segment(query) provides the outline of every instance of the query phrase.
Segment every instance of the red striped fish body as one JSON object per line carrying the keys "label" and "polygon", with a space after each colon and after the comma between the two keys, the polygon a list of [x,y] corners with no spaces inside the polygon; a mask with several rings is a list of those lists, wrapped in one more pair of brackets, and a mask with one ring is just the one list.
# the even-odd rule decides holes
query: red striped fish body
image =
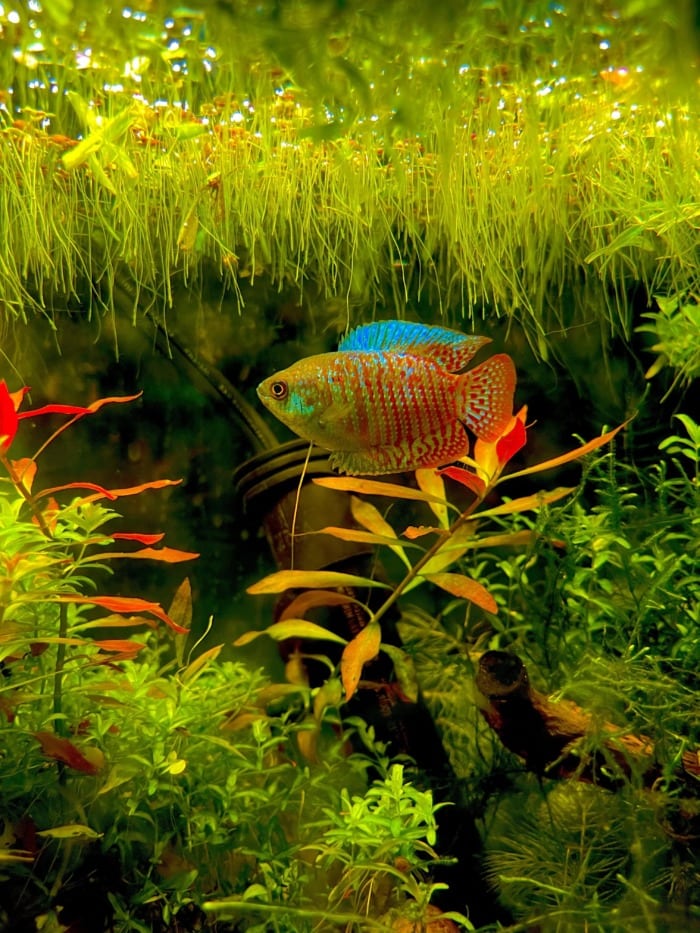
{"label": "red striped fish body", "polygon": [[442,465],[468,454],[469,443],[465,427],[486,440],[496,440],[511,417],[516,374],[510,357],[498,354],[461,376],[449,371],[463,367],[489,338],[471,337],[450,330],[394,321],[359,328],[342,341],[338,352],[310,356],[264,381],[257,389],[262,402],[284,423],[301,436],[333,452],[332,464],[347,473],[375,474]]}

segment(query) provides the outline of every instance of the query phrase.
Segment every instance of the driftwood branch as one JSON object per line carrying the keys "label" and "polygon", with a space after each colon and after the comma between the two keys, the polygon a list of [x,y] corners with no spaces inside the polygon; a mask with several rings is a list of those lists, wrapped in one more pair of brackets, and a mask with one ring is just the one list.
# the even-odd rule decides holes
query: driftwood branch
{"label": "driftwood branch", "polygon": [[[653,744],[649,738],[627,733],[610,722],[603,721],[570,701],[552,701],[530,685],[526,668],[518,656],[502,651],[487,651],[479,660],[476,685],[485,700],[481,712],[504,746],[524,760],[528,769],[539,775],[557,779],[573,779],[595,784],[610,790],[618,789],[635,774],[645,788],[652,788],[664,772],[655,756]],[[700,774],[700,753],[685,752],[677,777],[697,793]]]}

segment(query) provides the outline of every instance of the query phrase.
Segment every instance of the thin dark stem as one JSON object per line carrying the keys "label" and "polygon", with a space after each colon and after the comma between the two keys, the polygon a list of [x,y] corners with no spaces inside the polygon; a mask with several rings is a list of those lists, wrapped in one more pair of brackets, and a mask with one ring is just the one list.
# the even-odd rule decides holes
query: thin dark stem
{"label": "thin dark stem", "polygon": [[[59,642],[57,646],[53,690],[53,704],[54,726],[55,732],[60,736],[65,738],[68,734],[62,714],[62,688],[66,655],[67,617],[68,606],[65,602],[59,605]],[[65,780],[65,767],[63,763],[58,761],[59,782]]]}
{"label": "thin dark stem", "polygon": [[382,605],[377,610],[372,617],[372,621],[378,621],[397,600],[407,587],[420,573],[425,566],[470,518],[483,500],[482,496],[477,496],[452,524],[447,532],[440,536],[434,543],[411,568]]}

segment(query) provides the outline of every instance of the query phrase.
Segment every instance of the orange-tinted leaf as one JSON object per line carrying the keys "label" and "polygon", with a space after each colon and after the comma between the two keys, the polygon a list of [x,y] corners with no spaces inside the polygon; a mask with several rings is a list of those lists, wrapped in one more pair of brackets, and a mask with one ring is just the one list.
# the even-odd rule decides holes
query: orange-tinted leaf
{"label": "orange-tinted leaf", "polygon": [[68,739],[60,737],[49,731],[34,732],[34,736],[39,742],[44,755],[60,761],[75,770],[88,774],[96,774],[101,769],[91,761]]}
{"label": "orange-tinted leaf", "polygon": [[146,647],[145,644],[134,642],[124,639],[103,639],[101,640],[94,640],[92,643],[104,651],[115,652],[127,656],[133,657]]}
{"label": "orange-tinted leaf", "polygon": [[313,764],[321,764],[321,759],[318,752],[318,744],[320,733],[319,727],[315,726],[314,728],[301,730],[296,733],[296,739],[299,750],[303,757],[309,762]]}
{"label": "orange-tinted leaf", "polygon": [[297,617],[303,617],[309,609],[345,604],[358,601],[348,595],[330,590],[309,590],[301,593],[292,600],[285,608],[280,615],[280,621]]}
{"label": "orange-tinted leaf", "polygon": [[185,633],[189,631],[178,624],[168,616],[159,604],[142,599],[133,597],[105,596],[97,596],[85,597],[69,595],[55,597],[56,601],[70,603],[95,605],[117,613],[134,613],[145,612],[155,616],[164,622],[176,632]]}
{"label": "orange-tinted leaf", "polygon": [[[30,387],[25,386],[14,392],[8,394],[16,412],[18,410],[26,394],[30,392]],[[4,380],[1,380],[0,386],[4,386]]]}
{"label": "orange-tinted leaf", "polygon": [[170,563],[176,563],[198,558],[200,554],[193,552],[188,552],[168,547],[156,548],[145,547],[139,550],[127,552],[102,552],[83,559],[85,562],[92,561],[101,561],[109,559],[125,558],[136,559],[150,559]]}
{"label": "orange-tinted leaf", "polygon": [[370,532],[359,529],[339,527],[340,526],[326,526],[313,533],[326,534],[344,541],[380,545],[393,545],[396,539],[392,537],[383,536]]}
{"label": "orange-tinted leaf", "polygon": [[278,641],[290,638],[306,638],[330,641],[346,645],[347,641],[342,637],[315,623],[302,619],[286,619],[272,624],[263,630],[246,632],[233,642],[234,646],[240,647],[249,643],[256,638],[262,635],[266,635]]}
{"label": "orange-tinted leaf", "polygon": [[70,489],[86,489],[93,490],[99,493],[99,498],[107,498],[111,500],[117,498],[110,491],[97,484],[89,482],[74,482],[54,487],[48,488],[36,494],[37,499],[50,496],[57,492]]}
{"label": "orange-tinted leaf", "polygon": [[375,658],[380,650],[381,642],[381,625],[377,622],[371,622],[360,631],[346,646],[343,652],[340,663],[340,672],[346,701],[350,699],[354,694],[358,685],[364,665]]}
{"label": "orange-tinted leaf", "polygon": [[110,397],[101,398],[91,403],[86,410],[87,412],[92,413],[96,412],[102,407],[107,404],[127,403],[140,398],[143,393],[141,392],[130,396]]}
{"label": "orange-tinted leaf", "polygon": [[[114,499],[127,496],[137,495],[147,490],[164,488],[181,484],[182,480],[171,480],[163,479],[144,483],[137,486],[106,490],[107,498]],[[104,493],[84,497],[80,502],[89,502],[96,501],[104,497]]]}
{"label": "orange-tinted leaf", "polygon": [[431,573],[423,575],[426,579],[455,596],[465,599],[477,605],[484,610],[494,614],[498,613],[498,607],[492,595],[478,582],[461,574],[453,573]]}
{"label": "orange-tinted leaf", "polygon": [[467,551],[474,536],[476,522],[470,521],[459,528],[456,532],[446,539],[443,545],[424,566],[420,574],[409,584],[405,588],[405,592],[407,592],[420,584],[425,576],[430,573],[439,573],[457,560]]}
{"label": "orange-tinted leaf", "polygon": [[36,461],[31,458],[21,458],[21,459],[10,462],[17,476],[27,490],[31,492],[33,483],[37,469]]}
{"label": "orange-tinted leaf", "polygon": [[269,575],[246,589],[248,593],[256,595],[281,593],[288,589],[301,588],[325,589],[336,587],[351,587],[355,586],[388,588],[386,584],[365,577],[334,571],[324,571],[282,570]]}
{"label": "orange-tinted leaf", "polygon": [[355,496],[351,496],[351,512],[355,521],[375,537],[363,538],[362,533],[354,532],[360,535],[356,540],[372,544],[381,544],[389,546],[409,569],[411,565],[402,547],[398,542],[397,535],[394,529],[385,519],[376,507],[370,503]]}
{"label": "orange-tinted leaf", "polygon": [[156,534],[124,533],[113,533],[109,536],[115,540],[133,540],[148,546],[154,545],[160,543],[164,537],[164,533]]}
{"label": "orange-tinted leaf", "polygon": [[443,534],[445,533],[444,529],[427,526],[408,526],[402,533],[402,535],[410,540],[414,540],[429,534]]}
{"label": "orange-tinted leaf", "polygon": [[535,509],[556,501],[576,491],[576,487],[559,487],[553,490],[544,491],[503,503],[490,509],[478,513],[479,518],[515,513]]}
{"label": "orange-tinted leaf", "polygon": [[405,499],[416,501],[441,503],[443,500],[420,491],[396,484],[347,476],[339,477],[320,477],[313,480],[315,484],[328,488],[365,494],[385,496],[392,498]]}
{"label": "orange-tinted leaf", "polygon": [[566,453],[510,474],[506,475],[503,479],[510,479],[532,474],[554,468],[579,459],[609,442],[617,433],[630,422],[626,421],[614,429],[605,433],[581,446]]}
{"label": "orange-tinted leaf", "polygon": [[444,483],[439,472],[434,469],[420,469],[415,471],[415,475],[418,486],[425,493],[439,501],[430,501],[429,506],[438,521],[441,528],[446,529],[449,527],[449,523],[446,492]]}

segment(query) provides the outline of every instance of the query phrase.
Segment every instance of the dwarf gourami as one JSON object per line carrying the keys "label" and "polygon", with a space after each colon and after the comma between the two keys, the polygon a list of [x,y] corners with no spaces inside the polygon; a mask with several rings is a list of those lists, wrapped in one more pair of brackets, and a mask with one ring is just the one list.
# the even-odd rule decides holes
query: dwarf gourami
{"label": "dwarf gourami", "polygon": [[330,451],[332,467],[350,474],[377,474],[440,466],[469,454],[467,428],[484,441],[496,441],[511,419],[516,376],[511,357],[499,353],[464,374],[457,374],[490,338],[466,335],[451,329],[399,321],[384,321],[358,327],[341,341],[337,351],[307,357],[263,381],[256,390],[261,401],[282,422],[300,436]]}

